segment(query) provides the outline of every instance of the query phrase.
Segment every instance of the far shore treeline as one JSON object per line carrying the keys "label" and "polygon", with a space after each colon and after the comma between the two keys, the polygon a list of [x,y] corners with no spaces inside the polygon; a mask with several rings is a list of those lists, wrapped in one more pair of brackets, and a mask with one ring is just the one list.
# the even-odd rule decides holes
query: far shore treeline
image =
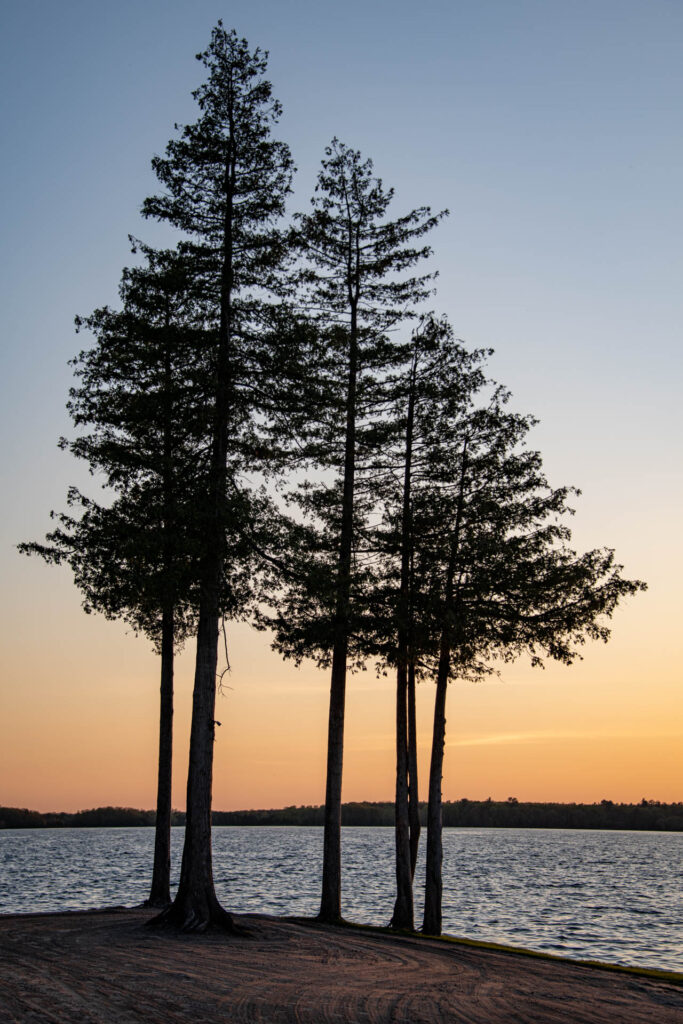
{"label": "far shore treeline", "polygon": [[[443,826],[448,827],[479,827],[594,829],[654,831],[683,831],[683,802],[671,803],[643,800],[638,804],[617,803],[607,800],[592,804],[570,803],[520,802],[513,798],[504,801],[464,799],[443,802]],[[154,827],[156,818],[154,811],[119,807],[103,807],[73,812],[39,812],[21,808],[0,807],[0,829],[83,827]],[[212,811],[213,826],[322,826],[324,822],[324,806],[305,805],[263,810]],[[394,802],[351,802],[342,805],[342,825],[354,827],[394,826]],[[185,825],[185,812],[173,811],[172,825]],[[427,804],[420,802],[421,824],[426,822]]]}

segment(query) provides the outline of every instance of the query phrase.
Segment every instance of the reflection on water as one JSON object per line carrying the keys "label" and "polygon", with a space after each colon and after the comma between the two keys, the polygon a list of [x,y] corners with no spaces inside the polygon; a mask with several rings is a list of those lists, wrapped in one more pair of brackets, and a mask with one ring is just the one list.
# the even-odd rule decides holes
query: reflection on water
{"label": "reflection on water", "polygon": [[[677,970],[683,965],[683,899],[680,883],[683,836],[679,833],[658,833],[505,829],[445,829],[444,834],[444,932],[576,957]],[[153,830],[142,828],[0,830],[0,913],[11,913],[140,904],[147,895],[153,850]],[[219,898],[233,911],[311,916],[318,911],[323,829],[312,827],[219,827],[214,829],[214,875]],[[386,925],[391,915],[394,895],[394,837],[389,828],[344,828],[343,833],[343,913],[349,920]],[[416,873],[416,920],[419,925],[423,892],[424,844]],[[176,884],[184,830],[173,829],[172,842]]]}

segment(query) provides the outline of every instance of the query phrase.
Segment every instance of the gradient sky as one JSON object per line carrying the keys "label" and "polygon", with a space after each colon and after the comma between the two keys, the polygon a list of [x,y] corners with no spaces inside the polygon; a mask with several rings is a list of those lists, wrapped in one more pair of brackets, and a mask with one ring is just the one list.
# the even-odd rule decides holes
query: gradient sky
{"label": "gradient sky", "polygon": [[[532,671],[524,662],[477,686],[455,683],[449,695],[444,797],[594,800],[682,799],[681,484],[681,397],[683,109],[683,6],[675,0],[445,0],[253,1],[120,0],[4,0],[0,10],[0,78],[4,103],[0,299],[2,326],[2,504],[0,600],[0,804],[64,810],[107,804],[154,805],[158,685],[156,660],[145,640],[129,636],[122,625],[84,614],[69,573],[17,555],[15,543],[43,536],[70,483],[92,488],[85,469],[57,450],[56,440],[71,429],[64,405],[72,374],[66,362],[88,341],[73,334],[73,317],[116,299],[120,270],[129,260],[128,233],[159,243],[170,234],[139,217],[140,203],[156,186],[149,165],[180,123],[197,116],[190,94],[203,77],[193,54],[206,46],[217,18],[271,53],[269,75],[285,109],[279,136],[289,142],[299,168],[291,209],[306,207],[324,145],[335,135],[374,159],[377,174],[396,189],[395,214],[424,203],[452,213],[432,238],[440,280],[435,309],[447,313],[467,344],[496,348],[490,372],[514,391],[516,408],[541,418],[534,434],[552,484],[582,487],[573,529],[577,547],[613,546],[628,575],[646,580],[650,589],[617,611],[610,645],[589,645],[580,665]],[[262,636],[243,626],[230,630],[232,673],[219,705],[213,805],[221,809],[322,802],[328,689],[326,673],[281,663]],[[393,791],[393,684],[368,672],[349,680],[344,799],[391,799]],[[183,808],[192,666],[191,646],[178,663],[174,805]],[[426,792],[432,687],[424,684],[418,697],[423,796]]]}

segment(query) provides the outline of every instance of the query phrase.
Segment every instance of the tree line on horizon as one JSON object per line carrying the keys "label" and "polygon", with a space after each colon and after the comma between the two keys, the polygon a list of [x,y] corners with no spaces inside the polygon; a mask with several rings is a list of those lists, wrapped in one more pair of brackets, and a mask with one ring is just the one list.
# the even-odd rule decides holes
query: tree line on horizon
{"label": "tree line on horizon", "polygon": [[[607,799],[593,804],[519,801],[513,798],[503,801],[462,799],[455,801],[444,801],[442,807],[443,827],[629,830],[634,831],[683,831],[683,802],[669,803],[644,799],[638,803],[616,803]],[[0,829],[82,827],[155,827],[156,811],[119,807],[102,807],[72,812],[40,812],[18,808],[0,807]],[[258,809],[212,812],[212,826],[249,826],[318,827],[324,824],[324,807],[320,805],[293,805],[278,809]],[[393,827],[395,823],[395,802],[365,802],[342,803],[342,827]],[[185,812],[172,810],[171,826],[184,826]],[[420,824],[425,827],[427,820],[427,803],[420,800],[418,807]]]}
{"label": "tree line on horizon", "polygon": [[[150,638],[161,657],[161,702],[155,848],[150,904],[163,908],[157,920],[188,930],[236,926],[215,895],[211,857],[211,802],[219,642],[228,662],[228,625],[242,619],[271,634],[273,648],[298,663],[309,657],[331,672],[320,920],[341,922],[341,799],[347,674],[368,665],[396,678],[396,897],[392,925],[414,929],[413,884],[421,819],[417,779],[415,688],[419,681],[435,681],[435,710],[427,808],[427,866],[423,931],[441,933],[443,774],[447,683],[456,678],[476,681],[522,655],[539,668],[548,657],[570,665],[588,639],[608,640],[608,621],[620,600],[645,586],[625,578],[610,549],[575,552],[567,524],[575,489],[549,486],[539,453],[527,445],[534,418],[511,411],[509,392],[485,373],[490,350],[467,350],[445,318],[428,309],[436,274],[423,268],[432,251],[424,239],[446,215],[425,206],[394,216],[393,193],[374,172],[373,162],[335,138],[326,149],[309,209],[285,219],[294,169],[290,148],[271,134],[282,112],[266,76],[267,56],[218,23],[200,60],[208,76],[194,94],[200,112],[152,161],[161,192],[144,200],[142,214],[178,231],[176,247],[160,250],[132,238],[137,263],[122,272],[119,308],[102,307],[76,321],[95,341],[73,361],[77,381],[67,403],[77,434],[59,444],[86,463],[106,494],[100,502],[74,488],[45,543],[24,543],[19,549],[71,567],[86,609],[122,619]],[[174,651],[192,635],[196,644],[184,844],[179,886],[172,902],[169,892]]]}

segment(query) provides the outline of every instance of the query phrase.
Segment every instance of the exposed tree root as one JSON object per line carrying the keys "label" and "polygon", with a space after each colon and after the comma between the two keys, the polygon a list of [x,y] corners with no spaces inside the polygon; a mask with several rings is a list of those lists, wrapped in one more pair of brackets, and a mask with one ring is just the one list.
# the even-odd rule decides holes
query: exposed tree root
{"label": "exposed tree root", "polygon": [[170,898],[156,897],[151,897],[151,896],[142,903],[142,907],[162,910],[167,909],[171,904]]}
{"label": "exposed tree root", "polygon": [[250,930],[242,925],[236,923],[232,915],[223,909],[216,901],[210,908],[205,905],[200,909],[195,906],[190,906],[184,901],[180,905],[177,900],[169,906],[166,906],[160,913],[146,922],[146,927],[161,927],[174,929],[186,934],[202,934],[208,931],[217,931],[242,937],[246,937],[252,934]]}

